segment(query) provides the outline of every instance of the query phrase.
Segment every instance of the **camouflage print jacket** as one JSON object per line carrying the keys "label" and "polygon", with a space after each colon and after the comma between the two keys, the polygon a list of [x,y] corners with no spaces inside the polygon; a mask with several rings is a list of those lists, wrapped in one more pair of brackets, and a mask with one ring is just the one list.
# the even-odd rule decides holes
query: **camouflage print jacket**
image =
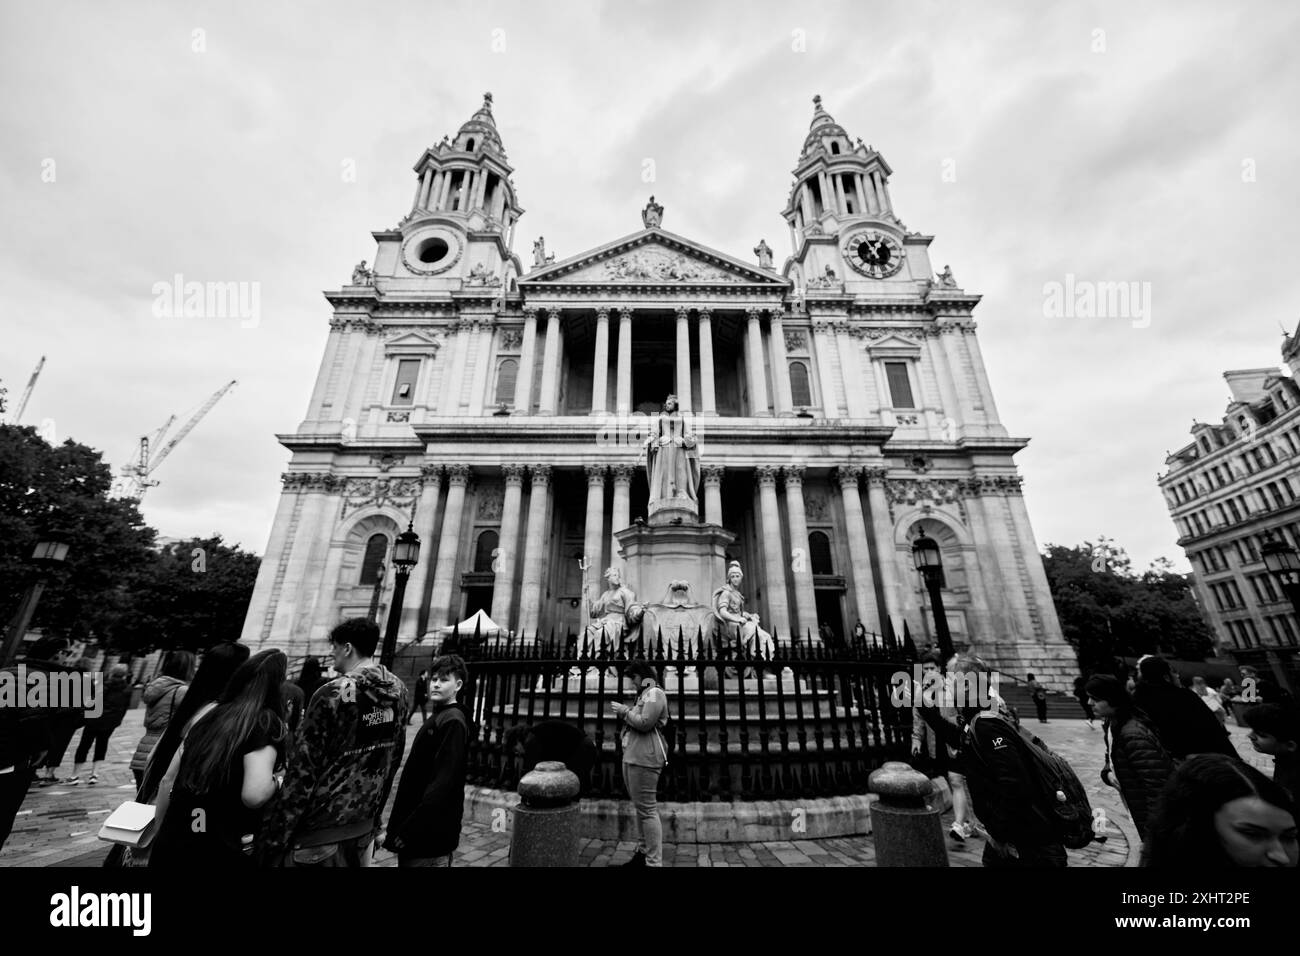
{"label": "camouflage print jacket", "polygon": [[408,704],[406,685],[383,666],[371,663],[325,684],[314,694],[289,755],[283,787],[267,808],[258,841],[259,856],[270,861],[315,832],[374,820],[377,825],[403,755]]}

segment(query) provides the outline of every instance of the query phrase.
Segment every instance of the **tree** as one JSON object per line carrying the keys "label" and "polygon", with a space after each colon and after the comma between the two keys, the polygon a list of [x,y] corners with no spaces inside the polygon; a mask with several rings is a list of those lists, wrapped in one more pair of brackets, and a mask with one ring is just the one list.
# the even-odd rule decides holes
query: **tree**
{"label": "tree", "polygon": [[42,536],[58,532],[70,545],[66,563],[49,571],[49,581],[31,626],[49,628],[80,638],[106,634],[130,602],[129,588],[151,561],[155,532],[145,525],[134,500],[108,498],[112,474],[98,451],[69,440],[54,448],[31,427],[0,425],[0,600],[7,612],[16,606],[35,575],[29,559],[34,546]]}
{"label": "tree", "polygon": [[1042,561],[1066,639],[1074,646],[1082,667],[1087,671],[1113,669],[1115,657],[1161,652],[1184,660],[1202,660],[1212,651],[1213,641],[1194,598],[1187,577],[1174,572],[1168,559],[1159,558],[1141,575],[1133,571],[1128,555],[1111,540],[1101,537],[1096,544],[1087,541],[1073,548],[1049,544]]}

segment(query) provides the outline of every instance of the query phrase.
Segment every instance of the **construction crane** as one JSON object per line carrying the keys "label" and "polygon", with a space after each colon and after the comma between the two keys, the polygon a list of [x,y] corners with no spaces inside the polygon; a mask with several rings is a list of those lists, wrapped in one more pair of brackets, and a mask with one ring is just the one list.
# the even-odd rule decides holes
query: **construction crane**
{"label": "construction crane", "polygon": [[159,484],[151,476],[161,463],[211,409],[237,382],[233,380],[209,397],[196,413],[186,421],[179,431],[160,448],[158,446],[178,416],[172,415],[165,424],[151,436],[141,436],[138,459],[135,463],[123,466],[122,474],[128,478],[126,496],[141,499],[149,488]]}
{"label": "construction crane", "polygon": [[42,370],[46,360],[46,356],[41,356],[37,366],[31,376],[20,401],[18,405],[12,421],[15,425],[19,423],[21,419],[37,380]]}

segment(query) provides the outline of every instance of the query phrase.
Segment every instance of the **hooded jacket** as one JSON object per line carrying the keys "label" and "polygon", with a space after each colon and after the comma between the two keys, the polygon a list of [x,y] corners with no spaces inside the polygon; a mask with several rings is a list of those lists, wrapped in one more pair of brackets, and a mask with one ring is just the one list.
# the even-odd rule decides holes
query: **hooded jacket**
{"label": "hooded jacket", "polygon": [[289,755],[283,787],[267,808],[260,833],[259,853],[266,857],[281,854],[318,831],[373,822],[375,829],[403,755],[408,708],[405,684],[381,664],[369,663],[325,684],[313,696]]}
{"label": "hooded jacket", "polygon": [[412,745],[410,754],[400,782],[389,819],[389,847],[406,856],[421,858],[444,856],[454,851],[459,843],[462,822],[468,746],[468,721],[463,707],[456,702],[437,708],[431,719],[423,724]]}
{"label": "hooded jacket", "polygon": [[1147,824],[1154,812],[1163,788],[1175,770],[1174,761],[1166,751],[1154,730],[1139,715],[1127,714],[1120,718],[1108,720],[1104,731],[1111,741],[1109,753],[1122,796],[1140,836],[1144,839]]}
{"label": "hooded jacket", "polygon": [[1180,760],[1197,753],[1222,753],[1235,758],[1239,757],[1230,740],[1228,732],[1203,702],[1192,690],[1164,682],[1139,682],[1133,695],[1134,705],[1146,714],[1164,747],[1171,756]]}

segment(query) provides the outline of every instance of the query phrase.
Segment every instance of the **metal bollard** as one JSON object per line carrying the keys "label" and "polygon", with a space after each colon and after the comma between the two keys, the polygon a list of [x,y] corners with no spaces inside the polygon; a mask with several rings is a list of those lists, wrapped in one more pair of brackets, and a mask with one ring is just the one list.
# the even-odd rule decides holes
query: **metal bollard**
{"label": "metal bollard", "polygon": [[522,803],[515,809],[511,838],[509,861],[511,867],[577,867],[579,859],[579,778],[560,762],[549,761],[540,763],[520,780],[518,788]]}
{"label": "metal bollard", "polygon": [[870,774],[867,788],[881,797],[870,809],[877,867],[947,867],[949,863],[941,821],[941,809],[927,806],[926,799],[934,788],[928,777],[902,762],[888,762]]}

